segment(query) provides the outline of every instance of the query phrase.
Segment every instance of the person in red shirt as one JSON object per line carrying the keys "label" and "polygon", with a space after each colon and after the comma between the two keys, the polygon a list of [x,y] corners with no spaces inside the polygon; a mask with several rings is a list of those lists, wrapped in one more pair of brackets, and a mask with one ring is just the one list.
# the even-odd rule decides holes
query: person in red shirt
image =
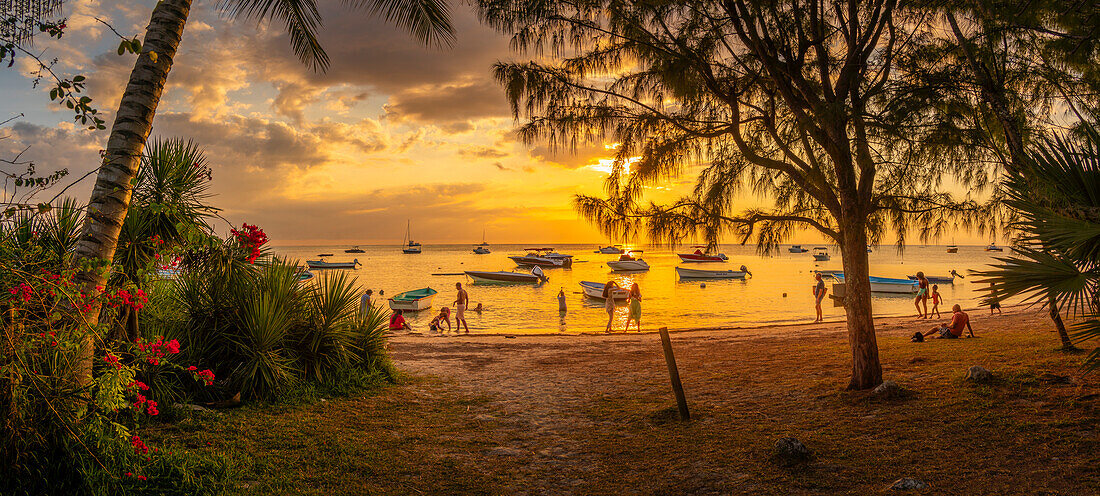
{"label": "person in red shirt", "polygon": [[404,319],[402,310],[395,310],[391,316],[389,324],[389,330],[404,330],[402,329],[412,330],[410,325]]}
{"label": "person in red shirt", "polygon": [[964,330],[969,332],[969,337],[975,337],[970,322],[968,314],[962,311],[960,305],[956,304],[952,306],[953,315],[951,321],[934,328],[924,334],[925,338],[934,334],[939,333],[939,338],[944,339],[956,339],[962,337]]}

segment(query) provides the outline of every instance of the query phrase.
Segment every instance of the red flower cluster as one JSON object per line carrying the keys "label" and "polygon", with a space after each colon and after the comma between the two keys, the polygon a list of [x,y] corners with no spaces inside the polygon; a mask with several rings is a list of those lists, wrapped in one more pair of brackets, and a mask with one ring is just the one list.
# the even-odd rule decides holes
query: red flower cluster
{"label": "red flower cluster", "polygon": [[122,365],[118,356],[111,354],[107,354],[104,359],[108,363],[112,365],[117,369],[121,369]]}
{"label": "red flower cluster", "polygon": [[193,365],[188,367],[187,371],[188,370],[196,380],[202,381],[206,386],[212,385],[215,377],[213,372],[211,370],[207,369],[200,371],[197,370],[197,367]]}
{"label": "red flower cluster", "polygon": [[231,234],[237,238],[243,248],[251,250],[248,259],[249,263],[253,263],[261,255],[260,246],[264,245],[268,240],[268,238],[264,231],[255,225],[250,225],[245,222],[240,230],[232,229]]}
{"label": "red flower cluster", "polygon": [[135,453],[140,454],[147,454],[149,451],[149,449],[137,434],[134,434],[131,439],[131,443],[135,450]]}
{"label": "red flower cluster", "polygon": [[138,289],[132,293],[128,290],[122,289],[113,295],[109,294],[105,294],[109,306],[113,307],[124,306],[128,306],[136,310],[141,310],[148,302],[148,298],[143,290]]}
{"label": "red flower cluster", "polygon": [[9,289],[11,295],[11,299],[17,302],[20,300],[25,303],[30,300],[34,292],[33,288],[25,283],[21,283],[17,286]]}
{"label": "red flower cluster", "polygon": [[159,237],[159,235],[153,235],[150,239],[150,240],[154,246],[159,246],[163,244],[164,244],[164,240]]}
{"label": "red flower cluster", "polygon": [[166,343],[163,338],[158,336],[157,341],[149,344],[143,343],[139,340],[137,344],[139,351],[150,354],[145,360],[152,365],[159,365],[159,359],[164,357],[168,354],[177,354],[180,350],[180,346],[178,341],[174,339]]}
{"label": "red flower cluster", "polygon": [[138,392],[137,398],[133,405],[133,409],[138,412],[145,411],[150,415],[154,416],[159,414],[158,405],[156,401],[150,400]]}

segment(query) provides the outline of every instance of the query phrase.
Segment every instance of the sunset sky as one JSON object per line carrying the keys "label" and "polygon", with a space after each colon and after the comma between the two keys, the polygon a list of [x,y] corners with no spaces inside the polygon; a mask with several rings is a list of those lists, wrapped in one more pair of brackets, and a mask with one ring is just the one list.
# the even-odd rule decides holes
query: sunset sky
{"label": "sunset sky", "polygon": [[[523,56],[510,52],[507,39],[478,23],[467,5],[456,6],[457,46],[448,50],[425,48],[405,34],[360,12],[345,10],[336,2],[321,2],[325,23],[321,39],[333,63],[326,74],[313,73],[294,58],[287,38],[278,28],[222,19],[206,1],[195,3],[155,123],[154,136],[191,138],[205,148],[214,171],[214,203],[230,221],[259,224],[277,244],[398,244],[410,219],[416,238],[428,243],[479,242],[484,228],[491,242],[607,242],[594,228],[578,218],[570,206],[575,193],[599,194],[606,169],[600,162],[612,153],[600,142],[573,152],[521,144],[512,133],[515,125],[500,87],[489,73],[491,63]],[[69,30],[59,43],[39,35],[34,46],[48,58],[59,57],[58,72],[88,76],[90,95],[110,125],[135,56],[117,56],[118,37],[92,18],[98,15],[126,35],[143,35],[154,1],[110,2],[79,0],[65,3]],[[47,86],[32,90],[29,72],[34,66],[24,56],[13,69],[0,71],[0,93],[14,97],[0,100],[0,117],[26,114],[7,127],[8,139],[0,140],[0,154],[31,147],[25,156],[36,161],[41,171],[67,167],[75,179],[95,166],[109,131],[87,132],[70,125],[71,113],[48,103]],[[666,197],[691,186],[692,176],[653,192]],[[77,198],[87,198],[91,177],[72,190]],[[794,242],[818,242],[821,236],[809,233]]]}

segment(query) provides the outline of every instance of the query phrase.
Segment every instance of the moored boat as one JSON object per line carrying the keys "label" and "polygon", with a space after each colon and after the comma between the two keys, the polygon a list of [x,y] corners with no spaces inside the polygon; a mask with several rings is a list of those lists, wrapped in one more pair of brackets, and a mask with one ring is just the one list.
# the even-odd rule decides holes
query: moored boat
{"label": "moored boat", "polygon": [[306,267],[298,267],[296,272],[296,276],[299,281],[302,282],[308,281],[314,278],[315,274]]}
{"label": "moored boat", "polygon": [[990,252],[1003,252],[1003,248],[996,246],[994,242],[991,242],[985,249],[985,251]]}
{"label": "moored boat", "polygon": [[692,246],[696,249],[693,253],[677,254],[681,261],[691,263],[716,262],[724,262],[729,259],[722,253],[714,253],[710,247],[702,246]]}
{"label": "moored boat", "polygon": [[[957,272],[953,270],[946,276],[926,276],[926,278],[930,283],[939,284],[953,284],[955,277],[964,278],[962,275],[957,273]],[[914,275],[908,275],[906,279],[917,281],[917,277]]]}
{"label": "moored boat", "polygon": [[646,271],[650,269],[649,264],[640,258],[636,258],[630,253],[624,253],[620,255],[619,260],[609,261],[605,263],[614,271]]}
{"label": "moored boat", "polygon": [[391,310],[414,311],[420,311],[430,308],[432,300],[438,292],[429,287],[404,292],[388,299],[388,303]]}
{"label": "moored boat", "polygon": [[620,254],[625,253],[624,249],[618,246],[608,246],[604,247],[600,247],[595,253],[608,254]]}
{"label": "moored boat", "polygon": [[954,245],[949,245],[947,248],[947,253],[958,253],[958,247]]}
{"label": "moored boat", "polygon": [[308,267],[312,269],[356,269],[359,264],[358,260],[355,259],[351,262],[329,262],[322,260],[307,260]]}
{"label": "moored boat", "polygon": [[[597,299],[605,299],[603,293],[604,283],[589,281],[582,281],[579,283],[586,296]],[[616,300],[625,300],[629,295],[629,290],[624,288],[616,288],[612,290],[612,297]]]}
{"label": "moored boat", "polygon": [[804,253],[810,251],[800,245],[793,245],[787,250],[791,253]]}
{"label": "moored boat", "polygon": [[540,268],[536,266],[530,272],[506,271],[465,271],[465,274],[478,282],[499,283],[539,283],[546,282],[548,279]]}
{"label": "moored boat", "polygon": [[676,267],[676,272],[681,279],[742,279],[751,274],[743,264],[739,270],[714,270],[692,269],[681,267]]}
{"label": "moored boat", "polygon": [[[872,293],[914,294],[918,291],[918,282],[914,280],[904,279],[888,278],[871,276],[869,279]],[[836,286],[845,282],[845,277],[841,274],[833,276],[839,281],[838,284],[834,284],[834,295]]]}
{"label": "moored boat", "polygon": [[572,256],[560,254],[553,251],[553,248],[526,248],[526,253],[523,255],[509,256],[518,266],[534,266],[550,268],[571,267],[572,263]]}
{"label": "moored boat", "polygon": [[814,247],[812,256],[815,261],[829,261],[831,258],[826,247]]}
{"label": "moored boat", "polygon": [[365,253],[364,249],[363,251],[359,246],[354,246],[350,248],[343,251],[346,253]]}
{"label": "moored boat", "polygon": [[844,270],[815,270],[814,273],[820,273],[823,277],[836,278],[843,278]]}
{"label": "moored boat", "polygon": [[483,246],[476,246],[473,250],[474,255],[475,254],[490,254],[491,252],[489,249]]}
{"label": "moored boat", "polygon": [[331,253],[324,253],[316,255],[319,257],[327,257],[332,256],[335,254]]}
{"label": "moored boat", "polygon": [[415,241],[411,237],[411,220],[407,224],[407,229],[405,237],[403,240],[403,246],[402,251],[406,254],[418,254],[422,252],[421,244]]}

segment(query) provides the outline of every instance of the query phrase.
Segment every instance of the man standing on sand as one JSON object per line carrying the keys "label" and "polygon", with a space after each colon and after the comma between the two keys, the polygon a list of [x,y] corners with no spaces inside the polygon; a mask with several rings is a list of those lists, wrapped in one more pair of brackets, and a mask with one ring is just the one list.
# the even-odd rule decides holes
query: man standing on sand
{"label": "man standing on sand", "polygon": [[959,303],[952,306],[953,316],[950,323],[944,324],[934,328],[924,334],[924,337],[928,337],[935,333],[939,333],[939,338],[944,339],[956,339],[962,337],[964,329],[969,331],[969,337],[975,337],[970,323],[968,314],[962,311]]}
{"label": "man standing on sand", "polygon": [[455,284],[458,292],[457,298],[453,304],[456,306],[455,323],[455,329],[457,333],[461,327],[465,328],[466,333],[469,333],[469,331],[464,314],[468,304],[469,300],[467,292],[463,288],[460,282]]}
{"label": "man standing on sand", "polygon": [[813,293],[815,297],[816,315],[815,323],[823,321],[823,313],[821,305],[822,301],[826,294],[826,287],[821,274],[816,272],[815,277],[817,282],[814,288]]}

